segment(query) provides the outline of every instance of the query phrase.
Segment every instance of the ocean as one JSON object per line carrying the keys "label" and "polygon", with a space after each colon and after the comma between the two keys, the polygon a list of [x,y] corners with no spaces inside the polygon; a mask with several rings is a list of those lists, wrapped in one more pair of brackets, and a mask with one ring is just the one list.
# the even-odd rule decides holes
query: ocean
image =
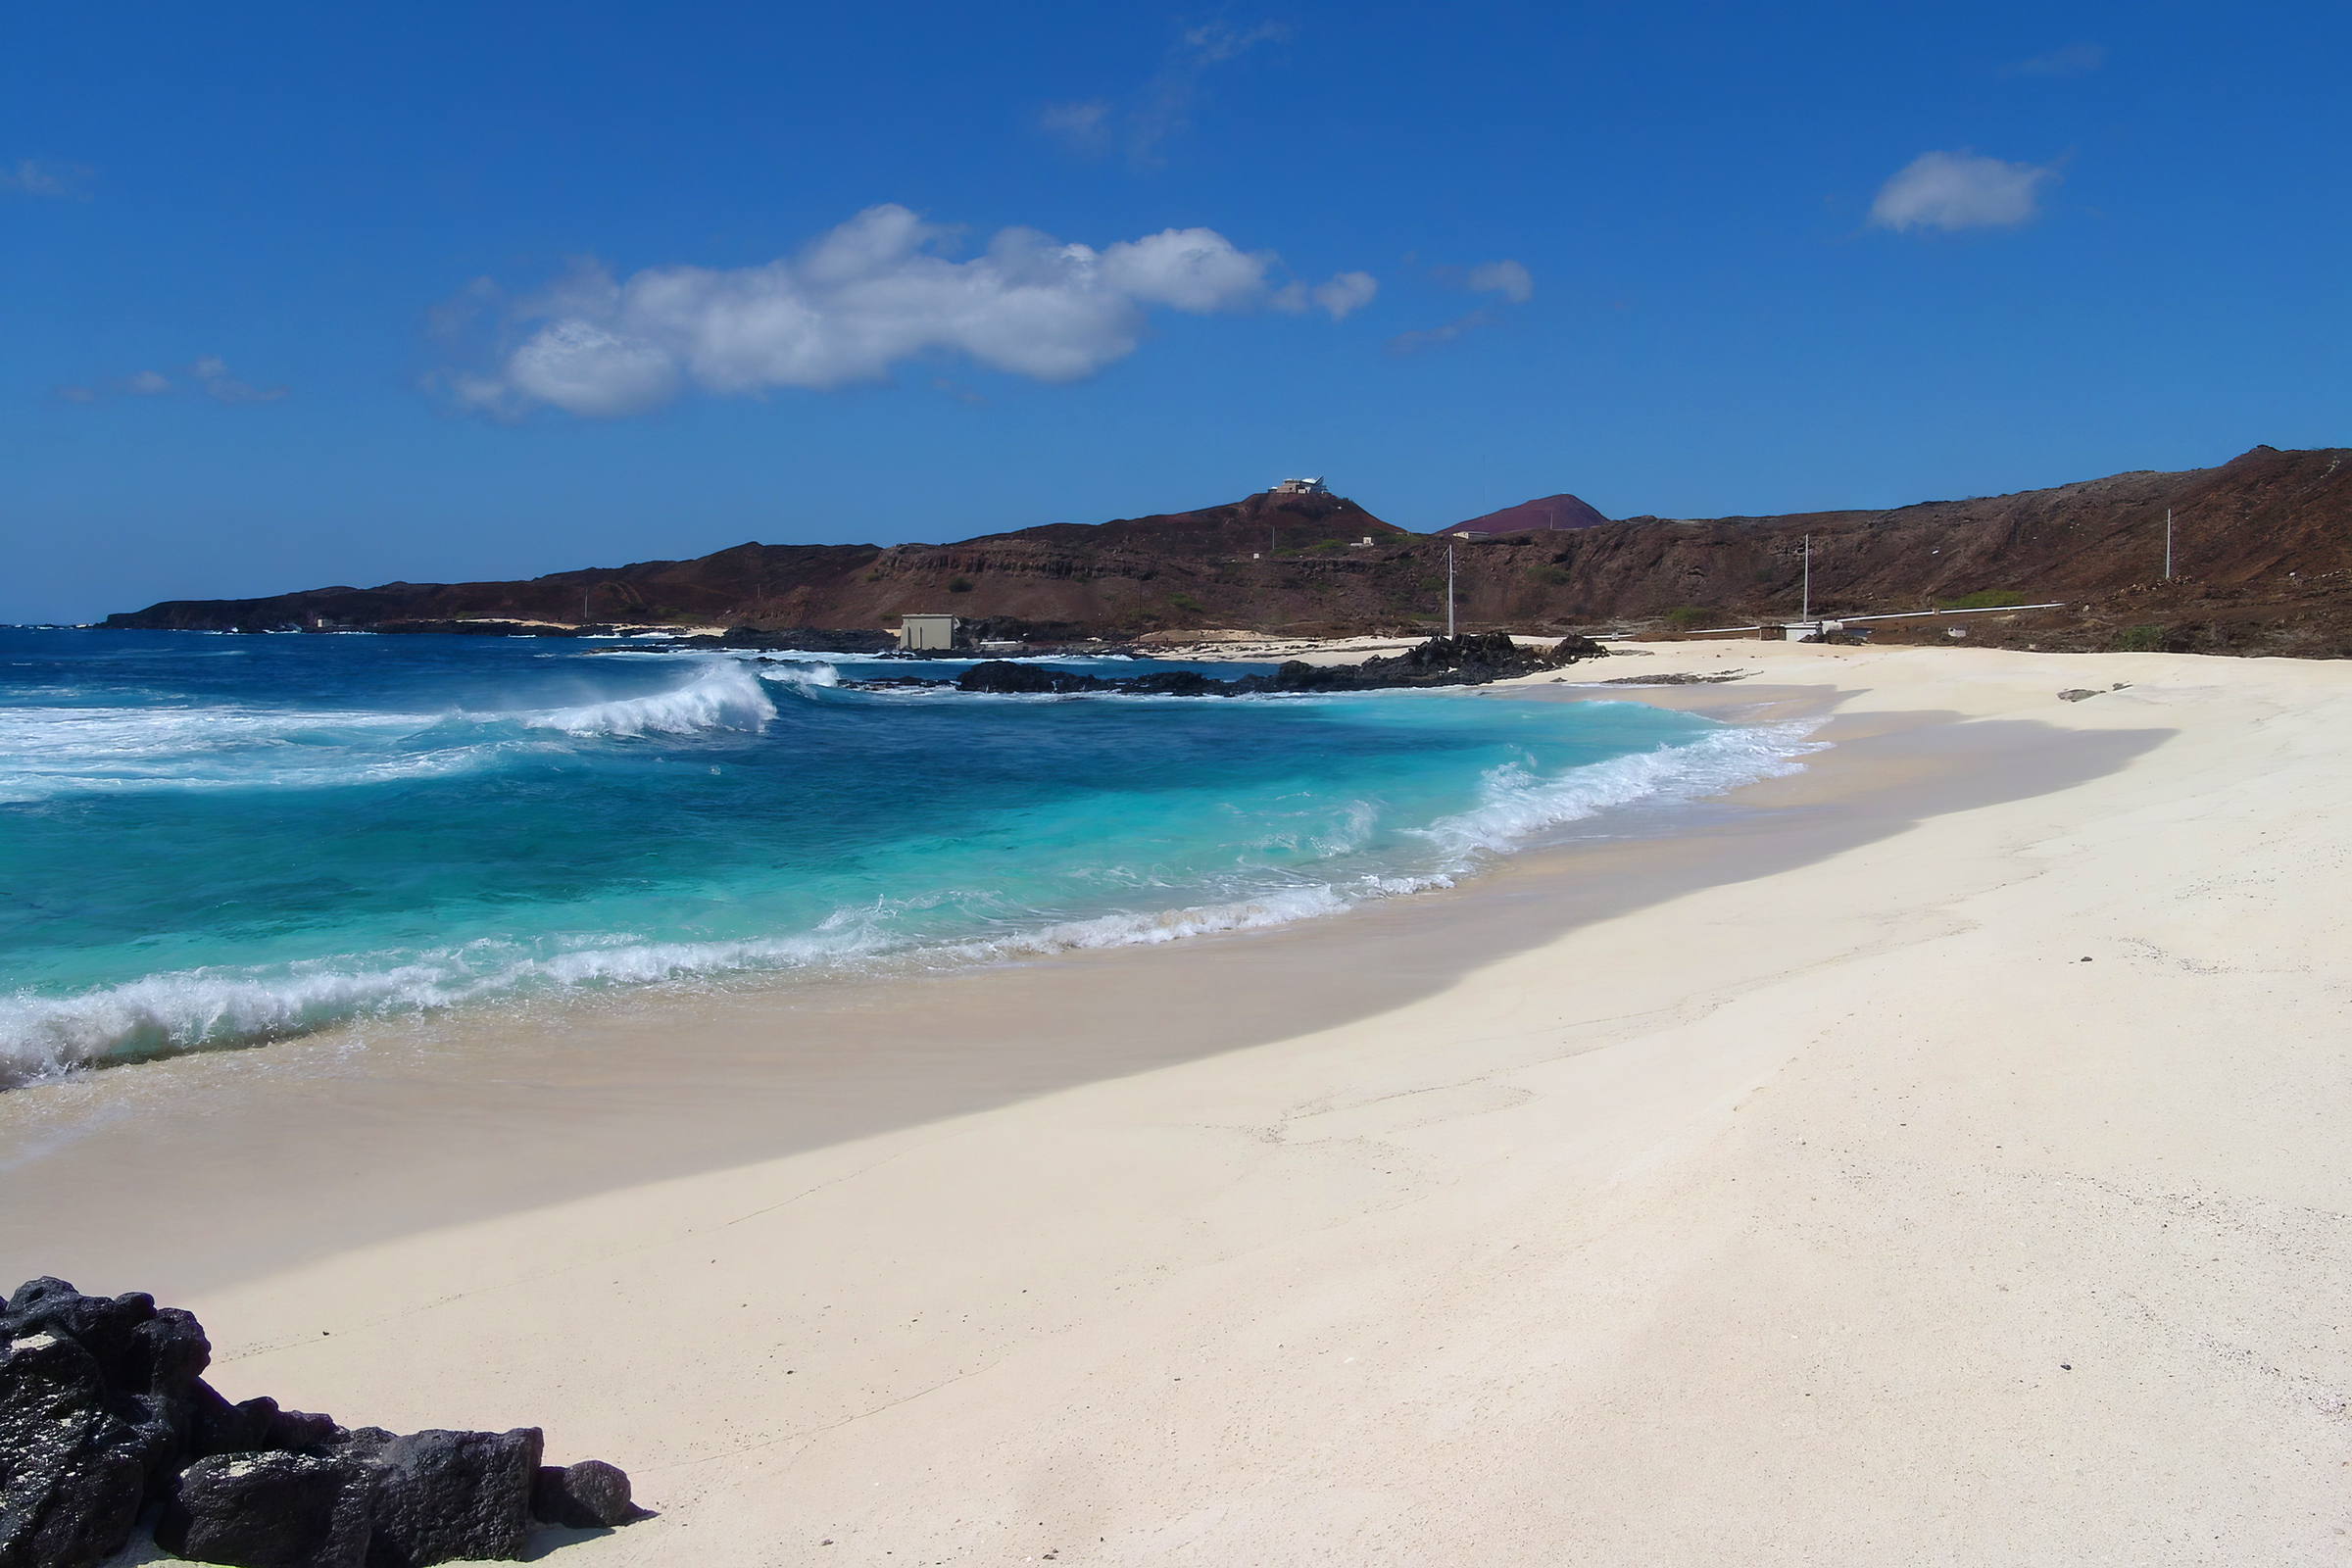
{"label": "ocean", "polygon": [[[841,682],[881,675],[960,673],[964,662],[664,652],[618,641],[360,635],[252,635],[2,629],[0,646],[0,1086],[193,1050],[255,1045],[343,1022],[644,987],[788,984],[800,977],[877,976],[1279,925],[1455,883],[1499,857],[1791,769],[1799,729],[1727,724],[1626,701],[1556,703],[1471,689],[1232,700],[851,690]],[[1052,662],[1112,675],[1190,667],[1228,677],[1259,667],[1076,659]]]}

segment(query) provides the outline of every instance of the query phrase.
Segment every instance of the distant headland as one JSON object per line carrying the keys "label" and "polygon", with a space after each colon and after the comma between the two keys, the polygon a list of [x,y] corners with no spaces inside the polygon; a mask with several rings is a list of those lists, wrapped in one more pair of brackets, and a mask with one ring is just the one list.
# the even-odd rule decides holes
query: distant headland
{"label": "distant headland", "polygon": [[[951,612],[999,642],[1051,642],[1229,628],[1299,637],[1442,630],[1450,553],[1460,627],[1548,635],[1642,627],[1690,632],[1796,611],[1810,539],[1810,608],[1833,615],[2063,601],[2063,609],[1975,618],[1968,632],[1977,643],[2062,651],[2111,648],[2352,658],[2352,450],[2280,451],[2263,445],[2212,469],[2131,472],[2045,489],[1891,509],[1703,519],[1607,518],[1572,494],[1541,498],[1422,535],[1390,524],[1317,480],[1290,480],[1229,504],[1091,525],[1056,523],[939,545],[741,545],[696,559],[572,570],[521,581],[325,587],[251,599],[167,602],[107,618],[108,628],[226,630],[357,630],[563,635],[631,626],[718,627],[872,643],[906,614]],[[1944,635],[1936,626],[1892,622],[1880,641]]]}

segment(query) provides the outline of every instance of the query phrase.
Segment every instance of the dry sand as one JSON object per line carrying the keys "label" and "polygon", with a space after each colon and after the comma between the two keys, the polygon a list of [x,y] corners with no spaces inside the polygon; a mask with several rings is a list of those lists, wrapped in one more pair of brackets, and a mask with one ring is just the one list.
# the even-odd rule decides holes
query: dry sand
{"label": "dry sand", "polygon": [[[601,1455],[628,1467],[659,1519],[561,1546],[558,1561],[595,1563],[2341,1563],[2352,1560],[2352,1222],[2344,786],[2352,754],[2352,664],[1704,643],[1659,646],[1593,671],[1763,670],[1735,686],[1661,688],[1661,700],[1737,704],[1760,682],[1836,690],[1841,752],[1881,754],[1874,776],[1830,765],[1743,793],[1810,845],[1778,858],[1727,831],[1718,880],[1685,875],[1397,988],[1375,941],[1315,939],[1278,976],[1294,1033],[1048,1083],[751,1162],[641,1181],[625,1118],[580,1123],[629,1177],[569,1201],[519,1208],[485,1184],[476,1219],[407,1232],[375,1215],[331,1252],[338,1190],[315,1157],[250,1152],[217,1188],[120,1190],[27,1220],[21,1163],[8,1250],[73,1255],[85,1289],[165,1288],[140,1268],[149,1211],[276,1212],[279,1251],[250,1234],[182,1299],[214,1333],[218,1386],[389,1426],[542,1424],[555,1459]],[[1212,1018],[1218,956],[1269,950],[1210,942],[1187,973]],[[687,1097],[641,1112],[670,1132],[708,1113]],[[1036,989],[1094,971],[1077,962],[1012,976]],[[2057,691],[2132,684],[2069,704]]]}

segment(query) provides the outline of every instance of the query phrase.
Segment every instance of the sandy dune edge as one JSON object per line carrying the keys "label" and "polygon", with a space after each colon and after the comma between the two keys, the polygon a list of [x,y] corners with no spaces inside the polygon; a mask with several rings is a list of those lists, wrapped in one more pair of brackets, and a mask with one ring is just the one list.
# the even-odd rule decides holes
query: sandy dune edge
{"label": "sandy dune edge", "polygon": [[[2057,793],[1946,815],[1794,870],[1673,898],[1495,962],[1423,1002],[1345,1027],[775,1160],[382,1244],[189,1299],[217,1335],[220,1386],[396,1426],[545,1424],[556,1459],[598,1454],[627,1465],[661,1519],[563,1549],[562,1562],[1729,1563],[2342,1562],[2352,1555],[2351,1340],[2345,857],[2352,665],[1705,644],[1663,648],[1602,673],[1739,665],[1846,689],[1845,714],[1936,709],[2061,726],[2174,731],[2119,771]],[[2131,689],[2065,705],[2055,691],[2118,681]]]}

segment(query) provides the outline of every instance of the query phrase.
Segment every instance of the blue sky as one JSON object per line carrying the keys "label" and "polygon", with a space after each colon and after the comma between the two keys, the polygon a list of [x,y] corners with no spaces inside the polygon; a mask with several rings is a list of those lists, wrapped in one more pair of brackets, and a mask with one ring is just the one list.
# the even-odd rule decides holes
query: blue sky
{"label": "blue sky", "polygon": [[1611,514],[1705,515],[1909,502],[2222,461],[2248,447],[2348,443],[2352,13],[2341,6],[1729,6],[813,7],[510,3],[496,7],[51,6],[19,11],[1,69],[0,619],[81,618],[148,603],[342,583],[517,576],[763,542],[926,540],[1201,506],[1311,472],[1396,524],[1429,529],[1532,496],[1572,489]]}

